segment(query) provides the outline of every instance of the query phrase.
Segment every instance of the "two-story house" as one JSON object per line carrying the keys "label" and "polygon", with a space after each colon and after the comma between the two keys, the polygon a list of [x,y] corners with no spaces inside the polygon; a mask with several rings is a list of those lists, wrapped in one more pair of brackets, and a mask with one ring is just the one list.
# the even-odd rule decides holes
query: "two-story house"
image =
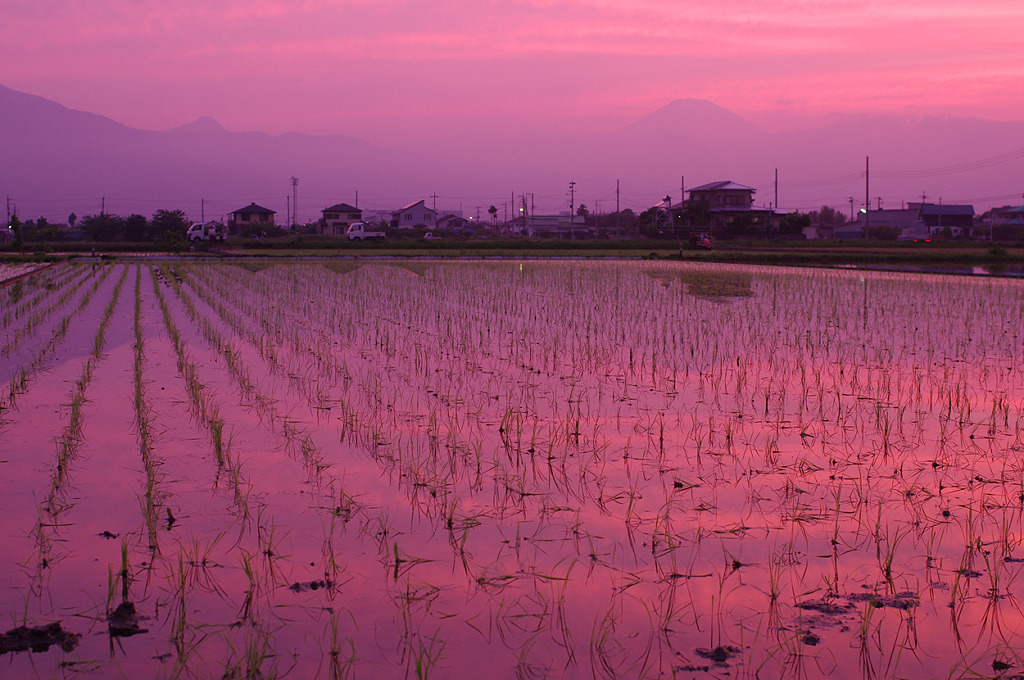
{"label": "two-story house", "polygon": [[231,217],[228,222],[228,230],[230,234],[235,235],[239,233],[243,229],[250,227],[273,227],[276,212],[253,203],[250,205],[231,212]]}
{"label": "two-story house", "polygon": [[362,221],[362,210],[359,209],[346,203],[341,203],[325,208],[322,212],[322,217],[320,223],[321,229],[321,233],[338,235],[345,234],[349,226],[354,223]]}
{"label": "two-story house", "polygon": [[710,212],[743,212],[751,210],[753,203],[754,188],[727,180],[709,183],[693,188],[688,191],[691,203],[701,204]]}
{"label": "two-story house", "polygon": [[395,227],[400,229],[423,228],[433,229],[436,225],[437,213],[433,210],[425,206],[425,200],[420,200],[396,211],[392,212],[392,223]]}
{"label": "two-story house", "polygon": [[[727,180],[702,185],[688,190],[690,197],[684,207],[684,212],[691,221],[704,222],[713,234],[738,228],[766,232],[778,228],[778,214],[773,210],[753,207],[753,196],[755,188]],[[694,224],[690,226],[705,226]]]}

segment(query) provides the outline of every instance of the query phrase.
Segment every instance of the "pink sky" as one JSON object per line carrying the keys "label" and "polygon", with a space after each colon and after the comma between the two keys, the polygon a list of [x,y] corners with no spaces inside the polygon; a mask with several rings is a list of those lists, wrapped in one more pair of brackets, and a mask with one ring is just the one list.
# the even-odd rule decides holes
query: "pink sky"
{"label": "pink sky", "polygon": [[846,112],[946,113],[1006,120],[1024,118],[1024,4],[1018,0],[735,0],[726,4],[652,0],[437,0],[433,1],[361,0],[175,0],[6,0],[0,25],[0,83],[140,128],[165,129],[210,114],[230,130],[351,134],[377,142],[413,134],[444,121],[452,129],[535,126],[541,130],[601,131],[619,127],[677,98],[706,98],[770,129],[809,117]]}

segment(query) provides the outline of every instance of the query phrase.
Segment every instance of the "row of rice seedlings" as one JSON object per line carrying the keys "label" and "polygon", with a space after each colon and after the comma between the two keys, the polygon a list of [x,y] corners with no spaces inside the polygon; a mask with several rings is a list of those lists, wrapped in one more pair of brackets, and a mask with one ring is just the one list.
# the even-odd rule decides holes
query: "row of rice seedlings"
{"label": "row of rice seedlings", "polygon": [[91,380],[96,364],[101,361],[107,330],[119,298],[121,289],[127,277],[127,269],[124,269],[113,290],[111,299],[103,313],[93,340],[92,350],[83,363],[82,370],[71,391],[68,421],[57,440],[57,462],[51,477],[51,487],[44,504],[54,518],[66,506],[59,498],[70,473],[70,465],[76,456],[83,438],[83,408],[86,402],[86,392]]}
{"label": "row of rice seedlings", "polygon": [[[225,340],[209,319],[199,313],[190,297],[182,286],[177,286],[176,291],[190,319],[211,347],[224,357],[228,369],[246,398],[259,405],[271,425],[284,439],[288,450],[301,458],[314,482],[319,483],[327,467],[321,449],[315,442],[311,433],[304,428],[294,419],[280,412],[274,400],[262,392],[242,362],[241,355],[231,342]],[[197,290],[202,287],[195,287],[191,290]]]}
{"label": "row of rice seedlings", "polygon": [[[286,556],[282,551],[281,543],[288,537],[277,529],[277,525],[267,518],[266,509],[261,502],[257,506],[257,535],[259,551],[267,560],[254,564],[243,556],[243,568],[253,582],[253,574],[265,566],[266,579],[276,584],[283,576],[275,566],[278,561]],[[324,508],[331,511],[331,521],[330,532],[325,539],[325,545],[329,546],[333,536],[334,519],[343,512],[347,521],[351,516],[358,505],[342,491],[340,494],[341,500],[337,508]],[[325,581],[328,585],[328,592],[332,592],[339,580],[340,566],[337,562],[337,555],[331,550],[326,550],[324,557],[324,565]],[[254,618],[248,625],[262,625],[254,614],[259,597],[254,587],[247,592],[242,611]],[[307,449],[312,446],[310,438],[305,434],[301,439],[301,446]],[[299,438],[290,428],[290,421],[285,420],[284,427],[296,442]],[[261,399],[266,403],[272,403],[258,394],[254,395],[250,394],[251,398]],[[218,337],[208,338],[213,346],[218,346]],[[264,586],[265,597],[269,598],[272,588]],[[205,326],[207,333],[211,333],[213,327],[207,323],[199,326]],[[246,370],[240,364],[236,364],[236,370]],[[307,460],[311,454],[307,453]]]}
{"label": "row of rice seedlings", "polygon": [[[415,478],[419,478],[421,476],[417,473],[414,473],[412,476]],[[579,437],[580,436],[576,437],[579,438]]]}
{"label": "row of rice seedlings", "polygon": [[[279,433],[285,438],[287,448],[293,448],[300,453],[314,480],[322,475],[324,468],[314,463],[322,458],[311,436],[291,418],[282,416],[278,413],[274,399],[260,393],[254,381],[247,378],[249,370],[241,361],[241,354],[233,349],[232,345],[224,341],[213,323],[201,315],[185,291],[183,285],[189,278],[188,272],[180,272],[182,280],[177,286],[171,284],[179,294],[184,309],[208,344],[225,357],[229,373],[234,376],[246,399],[260,404],[260,409],[271,426],[279,423]],[[358,501],[343,489],[339,490],[340,480],[332,479],[329,484],[330,489],[326,496],[333,501],[318,507],[329,513],[328,524],[325,528],[324,548],[324,580],[329,585],[328,592],[332,592],[340,581],[342,568],[332,547],[335,523],[339,518],[346,522],[363,509]],[[282,539],[274,524],[265,520],[265,507],[261,504],[257,505],[257,536],[261,554],[267,558],[266,565],[272,577],[276,579],[276,571],[273,565],[283,556],[279,545]]]}
{"label": "row of rice seedlings", "polygon": [[[38,282],[42,290],[35,296],[3,310],[1,324],[6,340],[0,347],[0,356],[7,357],[15,349],[33,337],[41,325],[57,310],[66,305],[78,291],[83,282],[90,274],[89,269],[78,267],[61,267],[65,275],[59,278],[48,277],[48,280]],[[20,319],[23,321],[16,326],[14,322]],[[47,273],[56,271],[51,269]]]}
{"label": "row of rice seedlings", "polygon": [[[271,323],[262,312],[258,312],[251,305],[231,294],[231,289],[217,288],[219,294],[213,294],[214,287],[206,285],[195,285],[190,287],[199,299],[203,301],[237,337],[248,344],[266,363],[271,374],[284,376],[288,381],[289,388],[297,392],[315,411],[324,409],[329,400],[321,389],[321,380],[310,379],[311,373],[309,363],[303,366],[296,366],[293,362],[283,363],[281,356],[281,332],[279,326],[281,316],[288,317],[291,310],[283,309],[284,314],[279,316],[277,324]],[[219,336],[206,317],[197,313],[191,300],[183,300],[191,317],[204,327],[204,334],[213,337]],[[301,354],[308,361],[309,357],[318,356],[315,343],[304,343],[307,350]],[[239,360],[233,351],[224,351],[230,368]],[[239,375],[240,385],[245,389],[244,376]],[[237,305],[236,310],[228,306],[228,299]],[[237,368],[232,371],[239,374]]]}
{"label": "row of rice seedlings", "polygon": [[[318,403],[322,403],[322,397],[318,395],[315,401],[308,396],[312,393],[300,388],[298,391],[300,395],[305,395],[307,401],[311,406],[315,407]],[[223,296],[217,296],[220,303],[219,305],[213,301],[207,300],[214,308],[223,309],[223,300],[228,299],[234,299],[228,294]],[[329,371],[333,358],[329,356],[317,356],[321,366],[327,366]],[[315,355],[321,348],[315,345],[308,347],[302,354],[307,356],[311,353]],[[295,382],[304,383],[307,379],[303,376],[297,376],[290,384],[294,385]],[[208,290],[212,287],[204,284],[194,287],[199,291]],[[258,314],[257,319],[265,313],[252,310],[253,314]],[[225,315],[225,319],[231,323],[231,315],[229,313]],[[269,329],[265,321],[261,324],[264,329]],[[288,370],[295,370],[290,364]],[[224,290],[223,285],[219,289]]]}
{"label": "row of rice seedlings", "polygon": [[83,268],[64,265],[54,265],[25,279],[3,287],[1,294],[6,296],[3,307],[0,311],[0,330],[8,331],[17,320],[33,313],[37,307],[59,290],[65,287],[71,279],[83,273]]}
{"label": "row of rice seedlings", "polygon": [[[388,340],[384,340],[379,343],[384,349],[385,353],[391,352],[388,356],[394,356],[393,348],[398,344],[397,342],[393,343]],[[845,420],[847,422],[854,422],[850,420],[852,416],[856,415],[856,411],[851,412],[849,410],[844,417],[843,411],[840,411],[838,419],[841,423]],[[780,461],[777,455],[773,453],[766,461],[766,463],[769,467],[772,465],[776,465],[780,463]],[[852,453],[856,444],[854,439],[849,439],[844,442],[845,447]],[[382,395],[382,397],[378,399],[378,402],[385,403],[390,406],[394,403],[389,396]],[[769,447],[764,450],[766,451],[773,452],[777,451],[777,447]],[[573,431],[579,431],[580,427],[575,427]],[[731,439],[726,435],[726,443]],[[855,371],[853,373],[855,380],[857,375]],[[842,365],[839,373],[843,373]],[[710,384],[715,385],[714,380]],[[858,421],[864,424],[865,421]],[[827,417],[831,420],[831,415]],[[834,385],[838,385],[838,383],[834,383]],[[422,358],[421,360],[421,367],[422,365]],[[729,424],[727,424],[727,430]],[[860,424],[858,427],[862,427]],[[755,449],[757,449],[755,444]]]}
{"label": "row of rice seedlings", "polygon": [[[133,402],[140,455],[143,463],[145,478],[145,488],[141,500],[142,509],[150,551],[154,553],[159,552],[159,539],[160,511],[164,504],[164,495],[159,489],[159,469],[162,462],[154,455],[154,436],[153,427],[155,419],[146,397],[145,382],[145,349],[142,318],[142,269],[136,266],[133,325],[134,338],[133,385]],[[173,517],[168,508],[168,525],[173,524]]]}
{"label": "row of rice seedlings", "polygon": [[96,292],[112,271],[111,267],[105,267],[93,283],[81,296],[76,307],[56,323],[50,336],[45,343],[33,349],[31,359],[27,362],[15,368],[9,378],[8,394],[4,397],[0,395],[0,425],[10,415],[3,412],[15,409],[18,395],[26,393],[35,373],[45,368],[69,330],[72,320],[86,308]]}
{"label": "row of rice seedlings", "polygon": [[206,427],[219,469],[227,470],[237,510],[245,517],[249,517],[248,488],[241,471],[242,462],[238,457],[232,459],[230,452],[231,438],[224,435],[224,421],[212,394],[203,384],[200,379],[200,370],[189,355],[181,336],[173,320],[170,309],[159,287],[158,271],[151,268],[153,286],[162,315],[163,321],[176,356],[178,370],[185,382],[186,392],[189,396],[192,413],[200,423]]}

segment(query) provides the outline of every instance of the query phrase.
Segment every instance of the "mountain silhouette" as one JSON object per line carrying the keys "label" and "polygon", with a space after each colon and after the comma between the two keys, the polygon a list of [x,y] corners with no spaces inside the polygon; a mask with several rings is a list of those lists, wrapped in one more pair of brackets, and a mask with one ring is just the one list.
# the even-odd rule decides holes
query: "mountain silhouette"
{"label": "mountain silhouette", "polygon": [[276,210],[282,222],[291,196],[290,177],[298,177],[298,220],[316,220],[324,207],[340,202],[359,203],[364,208],[394,208],[439,193],[439,207],[460,207],[465,214],[527,191],[543,197],[539,212],[567,209],[560,199],[571,179],[577,186],[575,201],[606,212],[614,207],[616,182],[622,182],[621,207],[642,210],[669,194],[677,201],[684,188],[727,178],[757,188],[756,205],[775,204],[775,171],[779,173],[778,202],[782,209],[810,210],[826,204],[845,209],[851,196],[859,207],[863,202],[865,158],[870,157],[872,206],[880,195],[886,208],[921,199],[972,202],[979,212],[993,205],[1021,204],[1019,179],[1024,169],[1024,123],[941,116],[839,116],[827,126],[771,134],[710,101],[680,98],[608,134],[508,139],[434,135],[425,129],[416,148],[390,148],[350,136],[230,132],[208,116],[165,131],[139,130],[90,112],[76,111],[49,100],[0,86],[0,145],[5,155],[0,167],[0,190],[10,196],[25,219],[41,216],[62,222],[70,211],[82,215],[100,212],[152,214],[157,209],[184,209],[191,217],[220,218],[252,201]]}

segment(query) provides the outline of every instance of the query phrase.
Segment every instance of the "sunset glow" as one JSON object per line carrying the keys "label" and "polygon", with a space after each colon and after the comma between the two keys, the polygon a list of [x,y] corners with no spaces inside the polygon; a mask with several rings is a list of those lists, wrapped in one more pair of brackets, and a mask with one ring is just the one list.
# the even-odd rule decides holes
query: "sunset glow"
{"label": "sunset glow", "polygon": [[164,129],[210,114],[229,129],[353,134],[377,140],[425,119],[470,120],[485,116],[557,129],[610,129],[680,97],[708,99],[763,125],[785,125],[787,119],[840,113],[917,112],[1015,119],[1021,107],[1024,54],[1018,30],[1024,21],[1024,6],[1007,0],[934,2],[738,2],[724,10],[714,5],[647,0],[626,5],[601,1],[401,2],[225,2],[212,9],[208,3],[190,0],[170,5],[122,0],[18,2],[6,4],[0,35],[0,83],[146,129]]}

